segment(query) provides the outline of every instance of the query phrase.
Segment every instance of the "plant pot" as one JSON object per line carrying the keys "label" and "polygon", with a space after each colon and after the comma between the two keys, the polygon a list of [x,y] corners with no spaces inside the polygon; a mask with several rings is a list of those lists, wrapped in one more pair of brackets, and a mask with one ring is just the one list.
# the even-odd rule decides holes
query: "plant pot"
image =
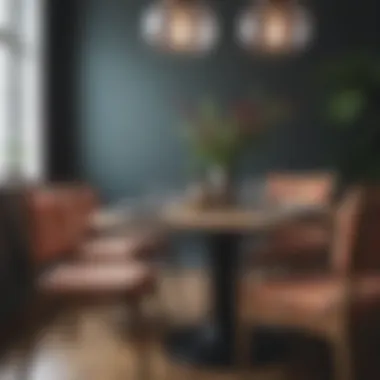
{"label": "plant pot", "polygon": [[210,197],[210,202],[212,206],[223,207],[227,206],[231,206],[234,202],[234,193],[232,172],[230,168],[219,165],[214,165],[209,167],[206,173],[206,181],[208,190]]}
{"label": "plant pot", "polygon": [[189,185],[186,191],[186,203],[190,206],[195,209],[202,209],[207,208],[209,201],[209,197],[208,190],[204,183],[196,183]]}

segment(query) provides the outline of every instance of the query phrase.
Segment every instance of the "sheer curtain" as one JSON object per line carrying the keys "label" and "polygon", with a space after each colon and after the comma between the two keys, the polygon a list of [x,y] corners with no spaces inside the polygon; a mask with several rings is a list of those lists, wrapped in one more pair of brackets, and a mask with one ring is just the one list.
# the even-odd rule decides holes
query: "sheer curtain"
{"label": "sheer curtain", "polygon": [[43,16],[44,0],[0,0],[0,181],[4,181],[16,174],[27,180],[38,181],[44,177],[43,108]]}

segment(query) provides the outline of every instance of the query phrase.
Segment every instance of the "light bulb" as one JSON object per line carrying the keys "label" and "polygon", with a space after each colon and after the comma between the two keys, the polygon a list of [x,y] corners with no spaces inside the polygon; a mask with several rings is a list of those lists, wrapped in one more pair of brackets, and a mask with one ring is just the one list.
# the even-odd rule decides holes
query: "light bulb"
{"label": "light bulb", "polygon": [[175,48],[185,48],[191,44],[193,37],[193,23],[191,18],[185,10],[181,9],[177,9],[172,16],[168,26],[169,30],[168,35],[171,45]]}
{"label": "light bulb", "polygon": [[305,48],[312,38],[313,34],[313,21],[310,15],[305,8],[298,5],[295,1],[289,0],[287,2],[277,3],[270,0],[266,0],[249,7],[241,14],[237,21],[237,37],[244,47],[251,50],[274,53],[288,51],[296,51]]}
{"label": "light bulb", "polygon": [[169,50],[182,53],[203,53],[209,51],[215,46],[219,36],[219,27],[217,17],[210,7],[206,6],[203,2],[199,1],[189,2],[181,2],[177,0],[163,1],[155,3],[143,14],[142,27],[143,36],[148,43],[164,50]]}
{"label": "light bulb", "polygon": [[263,34],[262,38],[263,40],[263,44],[267,45],[270,49],[279,49],[286,44],[287,36],[287,31],[288,27],[286,18],[284,16],[280,11],[276,10],[270,12],[264,22],[263,29]]}

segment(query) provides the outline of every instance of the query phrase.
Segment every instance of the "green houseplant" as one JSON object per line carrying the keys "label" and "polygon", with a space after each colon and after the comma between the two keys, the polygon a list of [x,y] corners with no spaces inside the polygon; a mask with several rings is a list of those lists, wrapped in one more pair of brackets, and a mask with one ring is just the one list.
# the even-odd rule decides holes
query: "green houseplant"
{"label": "green houseplant", "polygon": [[380,151],[378,147],[380,143],[380,111],[377,104],[380,99],[380,57],[368,52],[361,53],[359,52],[337,59],[325,65],[322,71],[322,79],[318,83],[323,84],[325,97],[324,108],[324,113],[327,117],[328,123],[333,126],[336,134],[335,154],[337,167],[343,184],[348,184],[352,182],[369,182],[380,181]]}

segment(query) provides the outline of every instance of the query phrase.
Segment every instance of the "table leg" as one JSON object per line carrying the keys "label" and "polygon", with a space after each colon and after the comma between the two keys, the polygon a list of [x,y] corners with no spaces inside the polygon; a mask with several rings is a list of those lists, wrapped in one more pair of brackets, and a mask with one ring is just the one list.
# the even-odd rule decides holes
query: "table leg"
{"label": "table leg", "polygon": [[202,366],[228,366],[233,365],[235,322],[236,282],[237,274],[238,238],[237,236],[225,234],[221,235],[210,235],[207,240],[210,257],[212,294],[214,305],[214,313],[210,321],[202,326],[190,327],[174,333],[169,338],[167,343],[170,353],[179,360],[191,364]]}
{"label": "table leg", "polygon": [[237,295],[237,285],[238,237],[233,235],[218,235],[210,237],[210,245],[211,267],[211,283],[214,303],[213,324],[216,335],[225,352],[225,360],[231,362],[233,355],[233,351],[235,338]]}
{"label": "table leg", "polygon": [[[166,342],[166,347],[173,358],[181,362],[199,367],[216,367],[227,368],[234,365],[234,350],[236,319],[238,268],[238,250],[239,236],[231,234],[215,234],[207,237],[208,251],[210,256],[211,296],[213,304],[213,312],[211,320],[200,326],[191,326],[171,333]],[[252,334],[252,338],[255,343],[252,352],[252,361],[258,364],[265,364],[284,359],[288,350],[288,342],[293,338],[286,331],[267,329],[261,329]]]}

